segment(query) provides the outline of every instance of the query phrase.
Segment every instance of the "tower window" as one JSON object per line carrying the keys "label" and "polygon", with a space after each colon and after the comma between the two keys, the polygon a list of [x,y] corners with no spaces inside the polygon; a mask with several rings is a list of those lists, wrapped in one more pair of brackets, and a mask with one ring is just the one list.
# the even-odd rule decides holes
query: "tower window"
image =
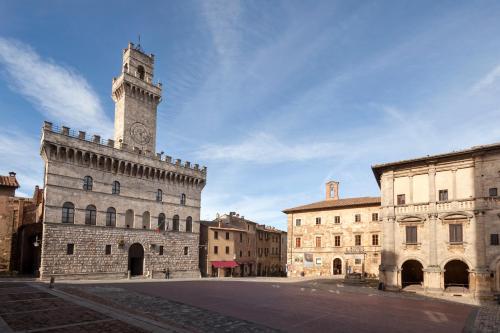
{"label": "tower window", "polygon": [[158,189],[156,195],[156,201],[161,202],[162,200],[162,190],[160,189]]}
{"label": "tower window", "polygon": [[67,255],[73,255],[74,253],[74,244],[70,243],[68,244],[67,245]]}
{"label": "tower window", "polygon": [[144,80],[145,76],[145,71],[143,66],[141,65],[139,65],[137,69],[137,71],[138,75],[141,80]]}
{"label": "tower window", "polygon": [[180,204],[183,205],[187,204],[186,203],[186,196],[183,192],[183,194],[181,194]]}
{"label": "tower window", "polygon": [[116,212],[115,208],[111,207],[110,206],[107,210],[106,215],[106,226],[115,227],[116,225]]}
{"label": "tower window", "polygon": [[70,202],[66,202],[63,204],[62,211],[62,223],[68,223],[73,224],[74,222],[74,204]]}
{"label": "tower window", "polygon": [[91,191],[93,186],[93,181],[92,177],[88,176],[85,176],[83,180],[83,189],[86,191]]}
{"label": "tower window", "polygon": [[112,194],[119,195],[120,193],[120,183],[118,181],[114,181],[112,185]]}

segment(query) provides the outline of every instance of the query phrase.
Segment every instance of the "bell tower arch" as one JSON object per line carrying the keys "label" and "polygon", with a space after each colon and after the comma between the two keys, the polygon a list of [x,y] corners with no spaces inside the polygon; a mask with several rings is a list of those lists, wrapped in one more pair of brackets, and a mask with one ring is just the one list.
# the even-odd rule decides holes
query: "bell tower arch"
{"label": "bell tower arch", "polygon": [[123,49],[123,56],[122,71],[119,77],[113,79],[112,90],[112,97],[115,103],[115,112],[114,135],[115,142],[120,142],[127,145],[131,148],[137,147],[143,151],[147,151],[154,153],[156,149],[156,129],[157,107],[161,100],[162,87],[160,83],[156,84],[153,82],[154,70],[154,55],[144,53],[140,46],[136,46],[132,43],[129,43],[127,48]]}

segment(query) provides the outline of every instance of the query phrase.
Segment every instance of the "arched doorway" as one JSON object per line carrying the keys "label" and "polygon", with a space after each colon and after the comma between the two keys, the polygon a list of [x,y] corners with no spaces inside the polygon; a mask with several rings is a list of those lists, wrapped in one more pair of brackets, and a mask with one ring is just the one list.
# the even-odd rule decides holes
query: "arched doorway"
{"label": "arched doorway", "polygon": [[130,246],[129,251],[128,268],[129,272],[130,270],[131,276],[143,275],[144,252],[142,245],[138,243],[135,243]]}
{"label": "arched doorway", "polygon": [[403,288],[409,285],[422,285],[424,279],[423,270],[423,266],[419,261],[415,260],[408,260],[403,263],[402,268],[402,286]]}
{"label": "arched doorway", "polygon": [[469,267],[466,263],[460,260],[451,260],[445,265],[444,282],[445,288],[453,286],[456,286],[468,288],[469,286],[469,275],[468,271]]}
{"label": "arched doorway", "polygon": [[333,260],[333,275],[341,275],[342,273],[342,263],[341,259],[337,258]]}

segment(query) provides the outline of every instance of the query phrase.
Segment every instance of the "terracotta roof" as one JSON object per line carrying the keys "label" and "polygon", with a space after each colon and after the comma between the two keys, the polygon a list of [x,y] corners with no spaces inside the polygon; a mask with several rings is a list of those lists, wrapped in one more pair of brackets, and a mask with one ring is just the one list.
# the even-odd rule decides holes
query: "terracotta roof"
{"label": "terracotta roof", "polygon": [[19,185],[15,176],[1,176],[0,174],[0,186],[14,187],[18,189]]}
{"label": "terracotta roof", "polygon": [[287,209],[283,210],[284,213],[288,213],[302,211],[307,211],[320,210],[341,208],[350,207],[361,206],[376,205],[380,205],[381,201],[380,197],[357,197],[355,198],[350,198],[334,200],[326,200],[292,208]]}

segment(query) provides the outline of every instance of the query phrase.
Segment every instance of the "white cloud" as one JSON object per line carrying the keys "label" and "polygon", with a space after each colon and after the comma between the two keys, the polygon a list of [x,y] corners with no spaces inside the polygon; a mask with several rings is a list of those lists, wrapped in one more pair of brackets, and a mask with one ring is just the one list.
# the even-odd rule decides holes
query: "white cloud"
{"label": "white cloud", "polygon": [[493,86],[500,77],[500,65],[499,65],[494,68],[477,82],[478,83],[474,84],[470,90],[471,95],[472,94],[479,93]]}
{"label": "white cloud", "polygon": [[76,128],[94,131],[105,136],[111,136],[113,127],[111,120],[107,117],[96,94],[85,78],[70,68],[60,65],[49,59],[42,59],[30,46],[16,40],[0,37],[0,64],[4,66],[8,75],[9,83],[13,90],[20,93],[33,103],[36,108],[49,120]]}
{"label": "white cloud", "polygon": [[39,155],[39,141],[26,133],[10,129],[3,129],[0,135],[0,174],[5,175],[12,170],[18,174],[16,176],[21,186],[15,195],[31,197],[33,193],[34,186],[37,185],[43,187],[42,181],[43,177],[43,162]]}
{"label": "white cloud", "polygon": [[256,133],[240,143],[224,145],[209,144],[202,146],[200,150],[196,153],[200,159],[211,160],[222,160],[252,162],[259,164],[277,163],[291,161],[303,161],[313,159],[338,156],[345,154],[345,146],[335,142],[318,142],[296,143],[288,143],[280,141],[272,135],[265,133]]}

